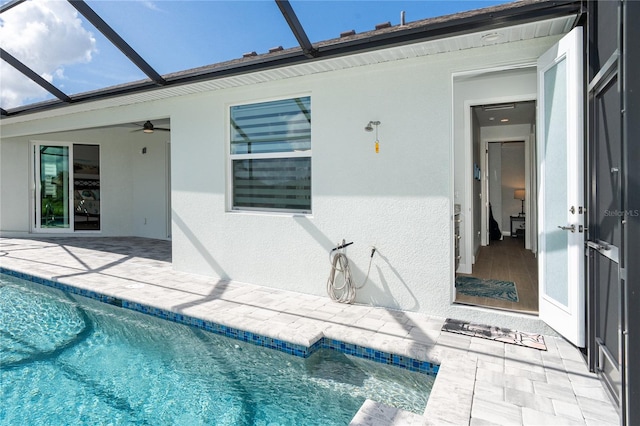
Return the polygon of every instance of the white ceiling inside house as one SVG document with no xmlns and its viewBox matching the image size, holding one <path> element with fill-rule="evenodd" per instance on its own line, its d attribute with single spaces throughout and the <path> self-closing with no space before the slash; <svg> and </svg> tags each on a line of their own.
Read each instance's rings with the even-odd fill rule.
<svg viewBox="0 0 640 426">
<path fill-rule="evenodd" d="M 477 106 L 473 108 L 474 113 L 480 127 L 508 125 L 529 124 L 535 123 L 536 115 L 536 105 L 535 101 L 528 101 L 526 102 L 514 102 L 481 106 Z"/>
</svg>

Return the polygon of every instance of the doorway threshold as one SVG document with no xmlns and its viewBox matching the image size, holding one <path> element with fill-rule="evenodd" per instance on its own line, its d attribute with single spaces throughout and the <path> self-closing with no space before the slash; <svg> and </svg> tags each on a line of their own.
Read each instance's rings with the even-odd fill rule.
<svg viewBox="0 0 640 426">
<path fill-rule="evenodd" d="M 529 310 L 514 308 L 495 306 L 491 306 L 490 304 L 481 302 L 461 301 L 457 297 L 455 301 L 454 300 L 454 305 L 465 306 L 476 308 L 481 308 L 494 310 L 520 314 L 531 316 L 538 317 L 539 312 L 536 310 Z"/>
</svg>

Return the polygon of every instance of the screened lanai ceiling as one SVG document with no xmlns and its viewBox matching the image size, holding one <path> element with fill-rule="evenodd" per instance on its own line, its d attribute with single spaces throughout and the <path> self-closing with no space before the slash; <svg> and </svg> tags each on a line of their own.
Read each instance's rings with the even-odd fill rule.
<svg viewBox="0 0 640 426">
<path fill-rule="evenodd" d="M 484 31 L 474 39 L 456 39 L 445 46 L 421 47 L 425 53 L 454 50 L 564 32 L 574 21 L 566 17 L 579 11 L 580 1 L 525 0 L 509 3 L 500 0 L 474 1 L 397 0 L 393 1 L 312 1 L 292 0 L 229 1 L 71 0 L 0 0 L 0 92 L 0 114 L 6 118 L 92 101 L 146 93 L 168 88 L 302 65 L 364 52 L 471 34 Z M 502 32 L 509 27 L 517 27 L 518 31 Z M 544 25 L 540 21 L 560 19 Z"/>
</svg>

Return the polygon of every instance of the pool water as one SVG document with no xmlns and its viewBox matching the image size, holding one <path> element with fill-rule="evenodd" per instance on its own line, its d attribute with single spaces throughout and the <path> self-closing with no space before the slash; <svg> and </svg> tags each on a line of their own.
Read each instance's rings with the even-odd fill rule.
<svg viewBox="0 0 640 426">
<path fill-rule="evenodd" d="M 305 359 L 103 303 L 16 278 L 0 274 L 0 425 L 97 425 L 347 425 L 367 398 L 422 414 L 435 377 L 344 355 L 330 350 L 320 350 Z"/>
</svg>

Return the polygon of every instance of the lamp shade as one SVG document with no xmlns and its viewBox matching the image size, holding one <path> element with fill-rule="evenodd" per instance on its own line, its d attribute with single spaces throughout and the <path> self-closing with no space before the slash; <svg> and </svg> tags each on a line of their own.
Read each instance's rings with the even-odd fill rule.
<svg viewBox="0 0 640 426">
<path fill-rule="evenodd" d="M 514 199 L 525 200 L 525 189 L 517 189 L 515 190 L 514 191 Z"/>
</svg>

